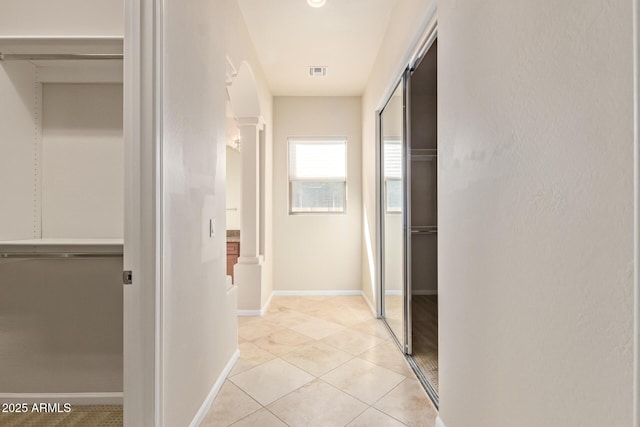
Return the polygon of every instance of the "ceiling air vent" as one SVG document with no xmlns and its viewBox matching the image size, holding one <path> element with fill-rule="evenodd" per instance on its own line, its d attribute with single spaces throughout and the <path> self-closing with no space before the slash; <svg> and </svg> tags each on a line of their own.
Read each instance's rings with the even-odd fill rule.
<svg viewBox="0 0 640 427">
<path fill-rule="evenodd" d="M 327 75 L 327 67 L 325 66 L 313 66 L 309 67 L 309 75 L 312 77 L 323 77 Z"/>
</svg>

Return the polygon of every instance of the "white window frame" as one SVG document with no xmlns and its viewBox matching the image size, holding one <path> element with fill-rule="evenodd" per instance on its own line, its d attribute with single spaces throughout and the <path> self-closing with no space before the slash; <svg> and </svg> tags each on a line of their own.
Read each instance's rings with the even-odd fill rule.
<svg viewBox="0 0 640 427">
<path fill-rule="evenodd" d="M 287 140 L 287 168 L 288 202 L 288 211 L 289 215 L 345 215 L 347 212 L 347 193 L 348 171 L 348 139 L 345 137 L 289 137 Z M 295 179 L 291 179 L 291 147 L 292 143 L 299 144 L 304 144 L 343 143 L 345 152 L 345 166 L 344 164 L 345 175 L 344 179 L 311 178 Z M 305 211 L 293 211 L 293 182 L 342 182 L 344 186 L 343 197 L 343 209 L 339 211 L 323 211 L 319 210 Z"/>
</svg>

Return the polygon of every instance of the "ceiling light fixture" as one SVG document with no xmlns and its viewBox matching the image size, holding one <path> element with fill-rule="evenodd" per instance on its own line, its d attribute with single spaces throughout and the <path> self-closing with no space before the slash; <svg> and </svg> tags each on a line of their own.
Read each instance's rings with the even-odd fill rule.
<svg viewBox="0 0 640 427">
<path fill-rule="evenodd" d="M 315 8 L 319 8 L 325 5 L 326 1 L 327 0 L 307 0 L 307 2 L 310 6 Z"/>
</svg>

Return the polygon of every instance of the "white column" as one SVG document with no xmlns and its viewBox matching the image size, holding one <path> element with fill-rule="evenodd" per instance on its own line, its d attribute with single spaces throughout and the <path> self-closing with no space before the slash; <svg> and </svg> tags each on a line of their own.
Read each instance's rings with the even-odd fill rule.
<svg viewBox="0 0 640 427">
<path fill-rule="evenodd" d="M 241 223 L 240 246 L 240 257 L 245 259 L 240 263 L 259 263 L 259 226 L 260 206 L 259 202 L 260 176 L 260 157 L 259 134 L 264 125 L 261 117 L 242 117 L 236 119 L 240 130 L 240 144 L 242 169 L 241 194 Z"/>
<path fill-rule="evenodd" d="M 260 145 L 259 132 L 265 126 L 262 117 L 237 117 L 236 121 L 240 130 L 240 144 L 242 171 L 241 176 L 241 201 L 240 210 L 241 216 L 240 239 L 240 256 L 234 270 L 235 281 L 238 287 L 238 308 L 242 311 L 250 311 L 256 313 L 261 310 L 262 278 L 262 264 L 263 258 L 259 251 L 260 186 Z"/>
</svg>

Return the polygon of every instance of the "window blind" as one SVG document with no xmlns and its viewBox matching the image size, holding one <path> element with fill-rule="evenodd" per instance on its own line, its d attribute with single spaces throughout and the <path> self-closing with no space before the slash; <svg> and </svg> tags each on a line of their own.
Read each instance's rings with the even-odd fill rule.
<svg viewBox="0 0 640 427">
<path fill-rule="evenodd" d="M 346 139 L 324 140 L 303 140 L 289 139 L 289 180 L 346 181 Z"/>
<path fill-rule="evenodd" d="M 384 167 L 384 179 L 401 179 L 402 175 L 402 146 L 399 140 L 384 140 L 384 147 L 383 157 Z"/>
</svg>

